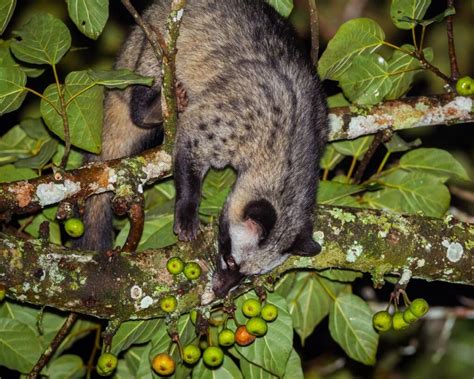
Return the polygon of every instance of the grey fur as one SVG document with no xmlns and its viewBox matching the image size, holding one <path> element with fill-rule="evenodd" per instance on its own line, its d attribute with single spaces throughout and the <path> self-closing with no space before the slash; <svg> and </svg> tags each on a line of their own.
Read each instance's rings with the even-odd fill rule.
<svg viewBox="0 0 474 379">
<path fill-rule="evenodd" d="M 316 252 L 313 246 L 304 251 L 310 244 L 320 159 L 327 137 L 327 113 L 325 101 L 315 69 L 296 47 L 292 29 L 262 0 L 190 0 L 185 11 L 180 32 L 176 65 L 177 77 L 186 90 L 189 104 L 180 115 L 174 154 L 177 194 L 175 230 L 182 240 L 194 239 L 197 229 L 197 210 L 195 204 L 199 202 L 201 181 L 210 167 L 221 168 L 229 165 L 238 171 L 238 179 L 226 203 L 221 219 L 220 244 L 221 254 L 214 277 L 214 292 L 221 296 L 238 283 L 241 277 L 266 272 L 285 260 L 293 249 L 308 254 Z M 122 91 L 109 91 L 105 104 L 106 109 L 101 160 L 121 157 L 136 153 L 158 142 L 158 128 L 136 128 L 131 119 L 143 118 L 140 109 L 145 108 L 146 126 L 160 124 L 160 96 L 151 104 L 141 107 L 132 88 Z M 141 74 L 155 77 L 154 91 L 160 92 L 161 68 L 139 28 L 135 27 L 125 43 L 116 64 L 116 68 L 129 68 Z M 245 219 L 245 210 L 249 202 L 263 199 L 269 202 L 277 218 L 263 237 L 262 222 Z M 143 16 L 162 31 L 169 9 L 169 1 L 155 1 Z M 111 243 L 110 239 L 97 246 L 97 235 L 90 240 L 86 235 L 82 243 L 84 247 L 95 248 Z M 102 209 L 107 206 L 107 198 L 103 196 L 94 202 Z M 86 230 L 96 221 L 87 215 Z M 138 113 L 130 116 L 129 109 L 139 109 Z"/>
</svg>

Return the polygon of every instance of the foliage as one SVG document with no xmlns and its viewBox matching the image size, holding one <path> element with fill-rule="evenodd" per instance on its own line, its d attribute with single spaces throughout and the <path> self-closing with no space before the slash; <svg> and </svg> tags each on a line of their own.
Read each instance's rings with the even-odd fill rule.
<svg viewBox="0 0 474 379">
<path fill-rule="evenodd" d="M 0 142 L 0 181 L 7 182 L 33 178 L 59 164 L 67 157 L 67 169 L 79 167 L 82 162 L 80 151 L 100 153 L 104 88 L 122 89 L 131 84 L 151 85 L 152 80 L 126 70 L 95 70 L 90 68 L 71 72 L 61 79 L 57 67 L 72 48 L 71 34 L 64 22 L 49 14 L 39 13 L 0 43 L 0 115 L 16 111 L 21 107 L 27 95 L 39 97 L 41 118 L 26 118 L 1 135 Z M 362 274 L 334 269 L 326 272 L 292 272 L 282 278 L 267 298 L 278 307 L 279 318 L 272 323 L 267 334 L 248 347 L 234 347 L 227 350 L 223 365 L 213 371 L 201 363 L 192 369 L 180 361 L 178 349 L 174 343 L 168 351 L 178 363 L 174 378 L 189 377 L 303 378 L 301 361 L 293 345 L 293 329 L 303 344 L 324 318 L 329 317 L 329 330 L 332 337 L 352 359 L 369 365 L 375 363 L 378 335 L 372 327 L 372 314 L 366 302 L 352 293 L 351 283 Z M 446 184 L 449 180 L 470 179 L 462 165 L 447 151 L 431 148 L 421 148 L 419 140 L 408 142 L 396 134 L 384 143 L 386 153 L 375 172 L 366 173 L 361 181 L 355 183 L 353 174 L 374 141 L 373 135 L 329 144 L 321 162 L 323 177 L 319 189 L 319 203 L 342 206 L 378 208 L 404 213 L 420 213 L 443 218 L 450 204 L 450 195 Z M 328 100 L 333 105 L 350 104 L 368 106 L 405 95 L 411 87 L 416 73 L 426 69 L 414 53 L 421 53 L 428 63 L 434 60 L 432 49 L 415 40 L 412 45 L 396 46 L 386 41 L 383 29 L 373 19 L 359 18 L 347 22 L 341 26 L 320 59 L 318 69 L 321 79 L 337 81 L 343 92 Z M 51 312 L 7 302 L 0 305 L 0 364 L 25 374 L 30 370 L 66 319 Z M 167 320 L 156 319 L 145 321 L 127 321 L 122 324 L 113 338 L 110 352 L 120 356 L 115 378 L 154 378 L 149 360 L 158 353 L 168 350 L 170 343 Z M 146 190 L 145 226 L 138 250 L 168 246 L 177 242 L 172 230 L 175 189 L 169 179 Z M 74 342 L 99 328 L 98 324 L 79 320 L 41 374 L 59 377 L 66 371 L 70 377 L 84 377 L 86 369 L 79 355 L 63 354 Z M 209 172 L 204 184 L 199 217 L 205 222 L 217 218 L 235 180 L 235 173 L 230 169 Z M 108 18 L 108 2 L 66 0 L 69 16 L 82 34 L 96 40 L 102 32 Z M 398 29 L 409 30 L 441 21 L 454 10 L 449 9 L 432 19 L 423 20 L 431 1 L 393 0 L 390 16 Z M 22 230 L 34 237 L 39 236 L 39 225 L 46 220 L 50 222 L 50 240 L 59 244 L 66 242 L 55 217 L 56 208 L 48 208 L 37 215 L 19 220 Z M 176 327 L 183 345 L 196 339 L 194 328 L 188 315 L 181 315 Z M 0 0 L 0 33 L 4 32 L 16 6 L 15 0 Z M 55 79 L 43 92 L 29 86 L 32 79 L 50 72 Z M 293 7 L 293 0 L 267 0 L 283 16 L 289 16 Z M 124 244 L 129 228 L 128 223 L 118 220 L 117 246 Z M 237 305 L 255 294 L 249 293 L 236 299 Z M 238 310 L 235 321 L 242 324 L 245 318 Z M 223 317 L 222 312 L 215 311 L 211 317 Z M 381 46 L 389 47 L 390 52 L 382 51 Z M 69 152 L 68 143 L 76 148 Z M 389 161 L 396 153 L 398 159 Z"/>
</svg>

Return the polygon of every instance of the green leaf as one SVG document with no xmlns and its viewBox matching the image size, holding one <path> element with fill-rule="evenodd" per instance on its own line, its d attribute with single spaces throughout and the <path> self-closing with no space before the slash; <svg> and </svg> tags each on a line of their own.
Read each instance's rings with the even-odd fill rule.
<svg viewBox="0 0 474 379">
<path fill-rule="evenodd" d="M 11 49 L 16 58 L 28 63 L 37 64 L 47 64 L 54 65 L 58 63 L 71 46 L 71 37 L 68 29 L 62 21 L 47 13 L 37 13 L 31 18 L 29 22 L 23 25 L 18 31 L 12 32 L 16 38 L 11 45 Z"/>
<path fill-rule="evenodd" d="M 15 163 L 15 167 L 22 168 L 42 169 L 51 159 L 56 152 L 58 147 L 58 141 L 50 139 L 42 144 L 40 149 L 38 153 L 31 157 L 19 160 Z"/>
<path fill-rule="evenodd" d="M 403 155 L 400 161 L 400 167 L 407 170 L 414 171 L 419 171 L 429 173 L 438 176 L 445 176 L 451 178 L 457 177 L 465 180 L 469 180 L 469 176 L 463 166 L 448 152 L 442 149 L 430 148 L 418 148 Z"/>
<path fill-rule="evenodd" d="M 395 50 L 392 56 L 388 62 L 388 70 L 390 77 L 391 86 L 390 90 L 385 96 L 385 100 L 392 100 L 397 99 L 404 95 L 411 87 L 415 75 L 418 71 L 423 69 L 423 67 L 420 63 L 419 60 L 399 50 Z M 430 62 L 433 60 L 433 48 L 425 48 L 423 51 L 426 60 Z M 401 48 L 408 51 L 414 51 L 414 47 L 411 45 L 402 45 Z"/>
<path fill-rule="evenodd" d="M 78 168 L 82 165 L 84 160 L 84 156 L 81 153 L 74 149 L 71 149 L 67 162 L 66 167 L 67 170 L 70 170 Z M 52 161 L 56 166 L 60 166 L 64 153 L 64 145 L 60 144 L 58 146 L 56 154 L 52 157 Z"/>
<path fill-rule="evenodd" d="M 349 356 L 359 362 L 369 365 L 375 364 L 375 358 L 378 342 L 378 335 L 373 328 L 372 323 L 372 313 L 366 302 L 356 295 L 344 293 L 338 296 L 333 303 L 329 315 L 329 329 L 332 337 L 343 349 Z"/>
<path fill-rule="evenodd" d="M 422 20 L 432 0 L 392 0 L 390 12 L 392 20 L 396 27 L 407 30 L 412 29 L 416 26 L 415 22 L 406 20 L 407 17 L 410 20 Z"/>
<path fill-rule="evenodd" d="M 327 99 L 328 104 L 329 108 L 338 107 L 343 107 L 348 106 L 351 104 L 350 103 L 345 97 L 342 92 L 335 95 L 329 96 Z"/>
<path fill-rule="evenodd" d="M 225 355 L 222 365 L 217 368 L 208 368 L 204 363 L 202 358 L 197 365 L 193 368 L 192 377 L 194 379 L 236 379 L 243 378 L 241 371 L 238 367 L 229 356 Z"/>
<path fill-rule="evenodd" d="M 48 366 L 48 379 L 74 379 L 83 378 L 86 373 L 86 368 L 82 360 L 79 356 L 71 354 L 65 354 L 53 360 Z"/>
<path fill-rule="evenodd" d="M 363 201 L 373 208 L 392 210 L 398 212 L 412 214 L 421 212 L 428 216 L 437 217 L 442 217 L 448 209 L 450 201 L 450 195 L 446 186 L 441 182 L 439 178 L 428 174 L 417 172 L 408 172 L 401 170 L 397 170 L 380 178 L 377 182 L 387 188 L 378 191 L 366 193 L 363 197 Z"/>
<path fill-rule="evenodd" d="M 335 149 L 335 150 L 344 155 L 348 156 L 352 156 L 360 160 L 369 148 L 375 136 L 364 136 L 353 140 L 341 141 L 332 143 L 332 145 Z"/>
<path fill-rule="evenodd" d="M 129 70 L 125 69 L 119 70 L 88 70 L 88 74 L 91 79 L 96 83 L 104 86 L 108 88 L 114 88 L 123 89 L 130 85 L 134 84 L 150 86 L 153 84 L 153 77 L 148 77 L 137 74 Z"/>
<path fill-rule="evenodd" d="M 0 167 L 0 183 L 8 183 L 20 180 L 26 180 L 35 178 L 37 175 L 35 171 L 27 168 L 23 169 L 19 169 L 12 165 L 6 165 Z"/>
<path fill-rule="evenodd" d="M 21 66 L 16 62 L 11 53 L 10 49 L 11 41 L 6 41 L 0 40 L 0 67 L 10 67 L 21 68 L 25 73 L 28 77 L 35 78 L 41 75 L 45 70 L 43 69 L 35 68 L 31 67 Z"/>
<path fill-rule="evenodd" d="M 4 32 L 12 16 L 15 9 L 16 4 L 16 0 L 0 0 L 0 36 Z"/>
<path fill-rule="evenodd" d="M 284 17 L 288 17 L 293 9 L 294 5 L 292 0 L 266 0 L 280 15 Z"/>
<path fill-rule="evenodd" d="M 80 31 L 89 38 L 96 40 L 102 32 L 109 15 L 109 0 L 66 0 L 68 7 L 68 11 L 69 15 Z"/>
<path fill-rule="evenodd" d="M 420 145 L 421 145 L 422 141 L 418 138 L 416 140 L 409 142 L 407 142 L 400 137 L 398 133 L 394 133 L 388 142 L 384 142 L 384 144 L 388 152 L 392 153 L 397 152 L 403 152 L 411 149 Z"/>
<path fill-rule="evenodd" d="M 101 140 L 103 113 L 103 88 L 95 85 L 84 70 L 77 72 L 72 72 L 67 75 L 65 85 L 61 87 L 64 94 L 65 100 L 68 104 L 67 111 L 71 141 L 73 145 L 93 153 L 99 153 L 101 149 Z M 42 99 L 40 106 L 41 114 L 46 124 L 50 130 L 64 140 L 64 127 L 62 118 L 48 102 Z M 60 101 L 57 86 L 53 84 L 46 88 L 43 95 L 53 103 L 57 109 L 61 109 Z"/>
<path fill-rule="evenodd" d="M 150 319 L 152 320 L 128 321 L 122 323 L 113 338 L 111 348 L 111 353 L 117 355 L 122 351 L 127 350 L 132 344 L 141 344 L 150 341 L 158 329 L 162 327 L 162 319 Z"/>
<path fill-rule="evenodd" d="M 9 318 L 0 318 L 0 366 L 4 366 L 12 370 L 19 371 L 25 374 L 29 372 L 40 356 L 42 352 L 41 346 L 35 334 L 30 327 L 17 320 Z"/>
<path fill-rule="evenodd" d="M 427 26 L 433 23 L 442 21 L 447 17 L 456 14 L 456 11 L 454 7 L 448 7 L 448 8 L 439 14 L 429 19 L 427 19 L 420 21 L 416 21 L 417 23 L 426 27 Z M 408 20 L 411 21 L 413 20 Z"/>
<path fill-rule="evenodd" d="M 331 269 L 321 270 L 323 271 L 318 271 L 318 275 L 330 280 L 334 281 L 343 282 L 352 282 L 358 278 L 360 278 L 364 275 L 360 272 L 353 271 L 349 270 L 337 269 L 329 268 Z"/>
<path fill-rule="evenodd" d="M 165 214 L 151 217 L 146 216 L 143 233 L 142 234 L 137 251 L 142 251 L 151 248 L 157 249 L 172 245 L 177 242 L 177 238 L 173 231 L 174 214 Z M 115 243 L 116 246 L 121 246 L 125 243 L 129 230 L 129 223 L 120 232 Z"/>
<path fill-rule="evenodd" d="M 36 148 L 36 141 L 28 136 L 23 129 L 18 125 L 12 128 L 0 138 L 0 164 L 5 164 L 17 161 L 15 160 L 26 158 L 31 156 Z"/>
<path fill-rule="evenodd" d="M 297 278 L 297 273 L 295 272 L 287 272 L 278 280 L 275 286 L 275 292 L 281 296 L 286 297 L 292 289 L 294 285 Z"/>
<path fill-rule="evenodd" d="M 149 343 L 144 346 L 136 346 L 131 348 L 126 351 L 125 356 L 126 365 L 131 372 L 128 376 L 124 376 L 124 379 L 134 378 L 145 379 L 152 379 L 157 376 L 153 374 L 153 371 L 151 366 L 149 357 L 151 348 L 151 343 Z M 131 375 L 133 372 L 133 376 Z"/>
<path fill-rule="evenodd" d="M 372 54 L 370 55 L 362 55 L 354 57 L 352 61 L 352 65 L 340 76 L 339 85 L 342 89 L 345 95 L 351 102 L 363 105 L 371 105 L 379 103 L 391 89 L 391 83 L 388 71 L 388 64 L 379 54 Z"/>
<path fill-rule="evenodd" d="M 374 20 L 366 18 L 358 18 L 347 21 L 339 28 L 334 37 L 330 40 L 326 49 L 319 60 L 318 67 L 319 73 L 322 79 L 327 79 L 338 80 L 341 76 L 350 66 L 355 56 L 375 51 L 384 41 L 385 35 L 382 29 Z"/>
<path fill-rule="evenodd" d="M 42 222 L 49 221 L 49 238 L 50 242 L 61 246 L 61 232 L 59 224 L 56 222 L 52 222 L 41 213 L 35 216 L 32 221 L 25 219 L 24 222 L 29 222 L 25 229 L 25 232 L 38 239 L 39 235 L 39 229 Z"/>
<path fill-rule="evenodd" d="M 285 379 L 304 379 L 304 376 L 302 366 L 301 359 L 295 349 L 293 349 L 286 365 L 286 369 L 285 373 L 283 377 Z"/>
<path fill-rule="evenodd" d="M 236 178 L 235 172 L 229 168 L 224 170 L 210 170 L 205 179 L 202 192 L 203 193 L 199 211 L 201 215 L 217 217 L 219 214 L 231 190 L 232 186 Z"/>
<path fill-rule="evenodd" d="M 317 195 L 318 204 L 337 205 L 343 206 L 345 204 L 349 201 L 347 198 L 354 194 L 359 193 L 365 190 L 364 186 L 345 183 L 341 183 L 330 181 L 321 181 L 318 188 L 318 197 Z"/>
<path fill-rule="evenodd" d="M 321 159 L 320 165 L 322 169 L 328 170 L 332 170 L 335 166 L 343 160 L 344 156 L 337 151 L 334 147 L 332 143 L 327 145 L 324 153 Z"/>
<path fill-rule="evenodd" d="M 21 129 L 31 138 L 37 140 L 46 140 L 50 139 L 50 135 L 47 130 L 41 118 L 24 118 L 20 123 Z"/>
<path fill-rule="evenodd" d="M 282 376 L 285 372 L 286 367 L 286 363 L 292 350 L 293 343 L 292 322 L 291 316 L 288 312 L 286 300 L 274 293 L 268 295 L 267 300 L 278 308 L 278 318 L 269 325 L 267 334 L 263 337 L 258 338 L 251 345 L 243 347 L 239 346 L 235 347 L 238 352 L 248 361 L 278 376 Z M 244 323 L 246 318 L 241 312 L 241 305 L 246 298 L 254 296 L 247 294 L 238 298 L 236 303 L 238 308 L 236 316 L 239 323 Z"/>
<path fill-rule="evenodd" d="M 6 113 L 14 111 L 18 109 L 22 103 L 26 95 L 26 91 L 25 87 L 27 78 L 25 73 L 18 67 L 0 67 L 0 116 Z"/>
</svg>

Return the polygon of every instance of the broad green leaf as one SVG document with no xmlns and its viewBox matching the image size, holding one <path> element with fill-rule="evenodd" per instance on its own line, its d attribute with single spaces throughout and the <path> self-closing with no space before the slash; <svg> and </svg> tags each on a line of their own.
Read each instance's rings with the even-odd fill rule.
<svg viewBox="0 0 474 379">
<path fill-rule="evenodd" d="M 268 295 L 267 301 L 275 305 L 278 309 L 279 313 L 278 318 L 269 325 L 267 335 L 256 339 L 251 345 L 243 347 L 239 346 L 235 347 L 238 352 L 248 361 L 263 368 L 268 371 L 278 376 L 282 376 L 285 372 L 286 367 L 286 363 L 292 350 L 293 343 L 292 320 L 287 308 L 286 300 L 274 293 Z M 245 318 L 240 310 L 240 306 L 246 298 L 252 296 L 248 294 L 238 298 L 237 301 L 238 310 L 236 316 L 239 323 L 245 323 Z"/>
<path fill-rule="evenodd" d="M 242 374 L 245 379 L 277 379 L 278 377 L 270 373 L 259 366 L 255 365 L 248 361 L 239 355 L 241 358 L 239 362 Z"/>
<path fill-rule="evenodd" d="M 27 78 L 25 73 L 18 67 L 0 67 L 0 116 L 6 113 L 14 111 L 18 109 L 22 103 L 26 95 L 26 91 L 25 87 Z"/>
<path fill-rule="evenodd" d="M 70 349 L 77 341 L 87 336 L 92 333 L 97 332 L 93 329 L 99 327 L 99 324 L 93 322 L 80 319 L 74 325 L 67 337 L 66 337 L 58 348 L 55 354 L 57 356 L 61 354 L 65 351 Z M 50 319 L 49 313 L 45 322 L 43 322 L 45 331 L 43 345 L 45 349 L 48 346 L 54 337 L 56 336 L 59 329 L 63 324 L 65 319 L 61 317 L 57 327 L 53 328 L 55 320 L 50 321 Z"/>
<path fill-rule="evenodd" d="M 395 50 L 392 56 L 388 62 L 388 70 L 390 77 L 391 86 L 390 90 L 385 96 L 385 100 L 390 100 L 397 99 L 404 95 L 411 87 L 415 75 L 419 70 L 423 69 L 418 59 L 411 56 L 400 50 Z M 423 51 L 426 60 L 430 62 L 433 60 L 433 48 L 425 48 Z M 414 51 L 414 47 L 411 45 L 404 45 L 400 47 L 407 51 Z"/>
<path fill-rule="evenodd" d="M 266 0 L 280 15 L 284 17 L 288 17 L 293 9 L 294 5 L 292 0 Z"/>
<path fill-rule="evenodd" d="M 394 133 L 388 142 L 384 142 L 384 144 L 388 152 L 392 153 L 397 152 L 402 152 L 407 151 L 411 149 L 420 145 L 421 145 L 422 141 L 421 140 L 417 138 L 416 140 L 409 142 L 407 142 L 400 137 L 398 133 Z"/>
<path fill-rule="evenodd" d="M 353 57 L 351 66 L 339 77 L 339 85 L 342 89 L 346 97 L 353 103 L 364 105 L 371 105 L 376 104 L 382 100 L 391 89 L 391 82 L 387 63 L 382 57 L 377 54 L 363 55 Z"/>
<path fill-rule="evenodd" d="M 71 143 L 75 146 L 94 153 L 99 153 L 101 148 L 101 139 L 103 112 L 103 89 L 99 86 L 94 86 L 86 71 L 80 71 L 78 72 L 72 72 L 67 75 L 65 85 L 61 86 L 67 104 L 67 115 L 71 139 Z M 48 102 L 42 99 L 40 106 L 41 114 L 46 124 L 50 130 L 64 140 L 64 127 L 62 118 Z M 57 109 L 61 109 L 60 101 L 57 86 L 54 83 L 46 88 L 43 94 L 47 99 L 54 104 Z"/>
<path fill-rule="evenodd" d="M 29 137 L 21 127 L 18 125 L 12 128 L 0 138 L 0 165 L 14 162 L 19 159 L 30 157 L 37 148 L 37 144 L 35 140 Z"/>
<path fill-rule="evenodd" d="M 20 123 L 21 129 L 31 138 L 38 140 L 46 140 L 50 139 L 50 135 L 47 130 L 41 118 L 24 118 Z"/>
<path fill-rule="evenodd" d="M 349 356 L 359 362 L 369 365 L 375 364 L 375 356 L 377 351 L 378 339 L 378 335 L 373 328 L 372 323 L 372 313 L 366 302 L 356 295 L 344 293 L 338 296 L 333 303 L 329 315 L 329 329 L 332 337 L 343 349 Z"/>
<path fill-rule="evenodd" d="M 402 213 L 414 214 L 420 212 L 428 216 L 437 217 L 442 217 L 448 209 L 450 201 L 450 195 L 446 186 L 441 182 L 439 178 L 432 175 L 418 172 L 409 172 L 401 170 L 397 170 L 380 178 L 377 182 L 386 188 L 378 191 L 366 193 L 363 197 L 363 201 L 367 203 L 371 207 L 379 209 L 387 209 Z"/>
<path fill-rule="evenodd" d="M 10 48 L 11 41 L 9 39 L 8 41 L 0 40 L 0 67 L 10 67 L 21 68 L 25 73 L 28 77 L 35 78 L 41 75 L 45 70 L 43 69 L 35 68 L 31 67 L 21 66 L 16 62 L 11 53 Z"/>
<path fill-rule="evenodd" d="M 295 272 L 287 272 L 278 280 L 275 286 L 275 292 L 281 296 L 285 298 L 292 289 L 297 278 L 297 273 Z"/>
<path fill-rule="evenodd" d="M 126 351 L 125 356 L 125 360 L 129 370 L 134 374 L 126 377 L 127 378 L 152 379 L 156 377 L 153 373 L 149 357 L 151 348 L 151 343 L 149 343 L 144 346 L 136 346 L 131 348 Z"/>
<path fill-rule="evenodd" d="M 78 168 L 82 165 L 84 160 L 84 156 L 81 153 L 74 149 L 71 149 L 67 162 L 66 167 L 67 170 L 70 170 Z M 64 145 L 60 144 L 58 146 L 56 154 L 52 157 L 52 161 L 56 166 L 60 166 L 64 153 Z"/>
<path fill-rule="evenodd" d="M 34 156 L 18 160 L 15 164 L 15 167 L 22 168 L 42 169 L 51 159 L 56 152 L 58 147 L 58 141 L 53 139 L 49 139 L 49 140 L 42 144 L 40 150 Z"/>
<path fill-rule="evenodd" d="M 364 275 L 360 272 L 348 270 L 336 269 L 325 269 L 327 270 L 318 271 L 318 275 L 330 280 L 334 281 L 343 282 L 352 282 L 358 278 L 360 278 Z"/>
<path fill-rule="evenodd" d="M 304 377 L 301 360 L 300 356 L 298 354 L 295 349 L 293 349 L 288 360 L 286 365 L 286 369 L 285 373 L 283 377 L 285 379 L 304 379 Z"/>
<path fill-rule="evenodd" d="M 136 377 L 132 371 L 129 367 L 125 359 L 119 359 L 116 371 L 114 373 L 113 379 L 131 379 L 131 378 L 135 379 Z M 152 379 L 152 375 L 151 372 L 149 377 L 145 377 L 142 379 Z"/>
<path fill-rule="evenodd" d="M 49 241 L 54 244 L 61 245 L 61 232 L 59 224 L 51 221 L 42 214 L 39 214 L 34 217 L 32 221 L 26 219 L 21 223 L 26 222 L 29 224 L 25 227 L 25 232 L 36 238 L 40 237 L 39 236 L 39 230 L 41 223 L 45 222 L 45 221 L 49 222 Z"/>
<path fill-rule="evenodd" d="M 202 358 L 194 368 L 193 367 L 192 376 L 193 379 L 239 379 L 243 378 L 241 371 L 238 367 L 229 356 L 225 355 L 222 365 L 216 368 L 210 369 L 204 363 Z"/>
<path fill-rule="evenodd" d="M 448 7 L 448 8 L 439 14 L 429 19 L 425 19 L 421 21 L 417 21 L 417 23 L 426 27 L 427 26 L 433 23 L 442 21 L 447 17 L 456 14 L 456 11 L 454 7 Z"/>
<path fill-rule="evenodd" d="M 42 352 L 42 348 L 35 334 L 30 327 L 17 320 L 9 318 L 0 318 L 0 366 L 4 366 L 12 370 L 18 371 L 25 374 L 29 372 L 40 356 Z"/>
<path fill-rule="evenodd" d="M 177 242 L 177 238 L 173 231 L 174 214 L 165 214 L 157 216 L 146 217 L 143 231 L 137 251 L 142 251 L 151 248 L 157 249 L 172 245 Z M 120 232 L 115 243 L 116 246 L 121 246 L 125 243 L 129 230 L 129 223 Z"/>
<path fill-rule="evenodd" d="M 96 83 L 104 86 L 108 88 L 114 88 L 123 89 L 130 85 L 135 84 L 150 86 L 153 84 L 153 78 L 140 75 L 126 69 L 119 70 L 88 70 L 88 74 L 91 79 Z"/>
<path fill-rule="evenodd" d="M 352 156 L 360 160 L 369 148 L 375 136 L 364 136 L 353 140 L 341 141 L 332 143 L 332 145 L 335 149 L 335 150 L 344 155 L 348 156 Z"/>
<path fill-rule="evenodd" d="M 77 355 L 70 354 L 66 354 L 52 360 L 52 361 L 48 366 L 48 379 L 74 379 L 83 378 L 86 372 L 86 368 L 81 358 Z"/>
<path fill-rule="evenodd" d="M 457 177 L 465 180 L 469 180 L 469 176 L 463 166 L 448 152 L 442 149 L 430 148 L 418 148 L 403 155 L 400 161 L 400 167 L 407 170 L 414 171 L 420 171 L 439 176 L 444 176 L 452 178 Z"/>
<path fill-rule="evenodd" d="M 432 0 L 392 0 L 390 12 L 392 20 L 396 27 L 407 30 L 413 29 L 416 24 L 412 20 L 422 20 Z"/>
<path fill-rule="evenodd" d="M 341 183 L 330 181 L 321 181 L 318 188 L 318 194 L 317 198 L 318 204 L 337 205 L 342 205 L 347 202 L 347 198 L 354 194 L 364 191 L 364 186 L 346 183 Z"/>
<path fill-rule="evenodd" d="M 68 7 L 68 11 L 69 15 L 80 31 L 89 38 L 96 40 L 102 32 L 103 29 L 107 21 L 109 14 L 109 0 L 66 0 Z"/>
<path fill-rule="evenodd" d="M 321 159 L 320 165 L 322 169 L 328 170 L 332 170 L 337 164 L 343 160 L 344 156 L 335 149 L 332 143 L 327 145 L 324 153 Z"/>
<path fill-rule="evenodd" d="M 229 168 L 222 170 L 210 170 L 205 179 L 202 192 L 203 193 L 199 211 L 201 215 L 216 217 L 218 216 L 222 208 L 236 178 L 235 172 Z"/>
<path fill-rule="evenodd" d="M 343 107 L 348 106 L 351 104 L 350 103 L 344 96 L 342 92 L 335 95 L 327 97 L 328 106 L 331 108 L 336 107 Z"/>
<path fill-rule="evenodd" d="M 323 80 L 326 79 L 338 80 L 341 76 L 350 66 L 355 56 L 375 51 L 384 41 L 385 35 L 382 29 L 374 20 L 366 18 L 358 18 L 347 21 L 340 27 L 334 37 L 330 40 L 326 49 L 319 60 L 318 67 L 319 74 Z"/>
<path fill-rule="evenodd" d="M 37 177 L 37 175 L 35 171 L 27 168 L 23 169 L 19 169 L 12 165 L 7 165 L 3 166 L 0 166 L 0 183 L 8 183 L 21 180 L 26 180 L 31 179 Z"/>
<path fill-rule="evenodd" d="M 16 58 L 25 62 L 35 64 L 47 64 L 54 65 L 58 63 L 71 46 L 71 37 L 68 29 L 62 21 L 47 13 L 37 13 L 25 24 L 19 30 L 12 32 L 16 38 L 11 45 L 11 49 Z"/>
<path fill-rule="evenodd" d="M 16 4 L 16 0 L 0 0 L 0 36 L 4 32 L 13 14 Z"/>
<path fill-rule="evenodd" d="M 111 353 L 118 355 L 121 351 L 126 350 L 132 345 L 145 343 L 151 340 L 155 333 L 161 326 L 163 319 L 150 319 L 152 320 L 128 321 L 122 323 L 113 338 L 111 348 Z"/>
</svg>

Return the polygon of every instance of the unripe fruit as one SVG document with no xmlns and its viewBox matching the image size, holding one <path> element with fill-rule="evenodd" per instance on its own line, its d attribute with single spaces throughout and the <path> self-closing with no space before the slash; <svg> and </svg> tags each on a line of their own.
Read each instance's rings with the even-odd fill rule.
<svg viewBox="0 0 474 379">
<path fill-rule="evenodd" d="M 194 308 L 190 313 L 190 318 L 192 323 L 195 325 L 197 320 L 197 312 Z"/>
<path fill-rule="evenodd" d="M 456 90 L 460 95 L 464 96 L 468 96 L 473 94 L 474 92 L 474 81 L 471 77 L 467 76 L 466 76 L 459 78 L 459 79 L 456 83 Z"/>
<path fill-rule="evenodd" d="M 259 315 L 261 310 L 261 304 L 259 300 L 251 298 L 252 299 L 249 299 L 245 300 L 242 306 L 242 311 L 245 316 L 250 317 L 255 317 Z"/>
<path fill-rule="evenodd" d="M 188 262 L 184 267 L 184 275 L 190 280 L 194 280 L 199 278 L 201 274 L 201 268 L 198 263 L 194 262 Z"/>
<path fill-rule="evenodd" d="M 262 319 L 258 317 L 254 317 L 250 319 L 249 319 L 246 324 L 247 331 L 251 334 L 255 336 L 260 337 L 266 334 L 268 327 L 267 328 L 267 323 Z"/>
<path fill-rule="evenodd" d="M 207 348 L 206 349 L 203 354 L 203 359 L 206 365 L 210 366 L 211 367 L 215 367 L 219 366 L 222 362 L 224 358 L 224 354 L 221 348 L 215 346 L 211 346 Z"/>
<path fill-rule="evenodd" d="M 199 348 L 202 350 L 206 350 L 209 345 L 206 339 L 201 339 L 199 342 Z"/>
<path fill-rule="evenodd" d="M 152 361 L 152 367 L 157 374 L 164 376 L 168 376 L 174 373 L 176 366 L 176 364 L 174 360 L 170 355 L 165 353 L 162 353 L 155 356 Z"/>
<path fill-rule="evenodd" d="M 406 329 L 409 325 L 409 323 L 405 321 L 404 316 L 403 318 L 403 313 L 399 311 L 398 311 L 394 313 L 392 322 L 393 324 L 393 329 L 396 330 L 401 330 Z"/>
<path fill-rule="evenodd" d="M 176 275 L 182 272 L 184 268 L 184 262 L 178 257 L 173 257 L 168 260 L 166 265 L 167 269 L 171 274 Z"/>
<path fill-rule="evenodd" d="M 277 318 L 278 314 L 278 309 L 275 305 L 267 303 L 268 304 L 265 304 L 261 311 L 261 318 L 268 322 L 272 322 L 273 321 Z"/>
<path fill-rule="evenodd" d="M 373 325 L 376 330 L 383 332 L 390 330 L 392 326 L 392 316 L 386 311 L 380 311 L 376 313 L 375 313 L 373 317 Z"/>
<path fill-rule="evenodd" d="M 66 233 L 70 236 L 74 238 L 77 238 L 82 236 L 84 232 L 84 225 L 81 219 L 77 218 L 69 218 L 69 219 L 65 221 L 64 226 Z"/>
<path fill-rule="evenodd" d="M 221 346 L 223 346 L 228 347 L 233 345 L 235 341 L 235 335 L 233 331 L 229 329 L 224 329 L 219 333 L 218 337 L 218 341 Z"/>
<path fill-rule="evenodd" d="M 189 364 L 193 364 L 197 362 L 201 356 L 201 350 L 196 346 L 191 344 L 189 345 L 184 346 L 183 351 L 183 357 L 182 357 L 184 361 L 185 362 Z"/>
<path fill-rule="evenodd" d="M 0 302 L 4 300 L 6 294 L 6 290 L 4 286 L 2 285 L 0 285 Z"/>
<path fill-rule="evenodd" d="M 235 333 L 235 341 L 238 345 L 242 346 L 246 346 L 251 344 L 256 338 L 255 336 L 249 333 L 245 325 L 240 325 L 237 329 Z"/>
<path fill-rule="evenodd" d="M 417 298 L 411 302 L 409 309 L 415 316 L 419 318 L 423 316 L 428 312 L 429 308 L 429 306 L 426 300 L 422 298 Z"/>
<path fill-rule="evenodd" d="M 411 323 L 415 322 L 418 318 L 417 316 L 413 314 L 413 313 L 410 309 L 406 309 L 403 313 L 403 317 L 404 319 L 407 323 Z"/>
<path fill-rule="evenodd" d="M 177 300 L 174 296 L 170 295 L 169 296 L 165 296 L 165 297 L 161 299 L 160 306 L 163 311 L 169 313 L 173 312 L 176 309 L 177 305 Z"/>
<path fill-rule="evenodd" d="M 104 353 L 99 357 L 96 368 L 97 372 L 100 376 L 107 376 L 111 375 L 114 370 L 116 369 L 118 362 L 118 360 L 116 356 L 110 353 Z"/>
</svg>

